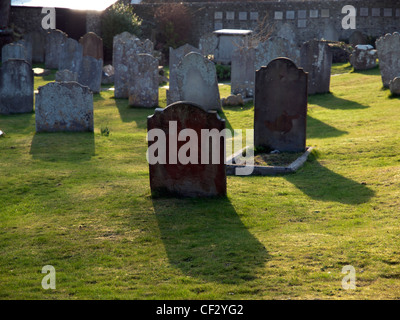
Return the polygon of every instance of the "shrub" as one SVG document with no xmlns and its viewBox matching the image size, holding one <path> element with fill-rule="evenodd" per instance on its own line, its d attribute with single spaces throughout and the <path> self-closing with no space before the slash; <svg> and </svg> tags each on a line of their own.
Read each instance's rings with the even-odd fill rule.
<svg viewBox="0 0 400 320">
<path fill-rule="evenodd" d="M 192 27 L 192 21 L 190 12 L 184 4 L 180 3 L 168 3 L 157 8 L 154 14 L 154 18 L 157 24 L 156 49 L 161 51 L 167 59 L 169 55 L 169 47 L 176 48 L 189 42 L 191 37 Z"/>
<path fill-rule="evenodd" d="M 101 29 L 106 59 L 110 61 L 112 57 L 113 41 L 114 36 L 126 31 L 139 37 L 141 33 L 141 19 L 133 12 L 133 8 L 128 4 L 117 2 L 108 9 L 107 9 L 102 18 L 101 25 Z"/>
<path fill-rule="evenodd" d="M 216 69 L 217 77 L 219 81 L 230 80 L 231 74 L 231 67 L 228 65 L 226 65 L 216 64 Z"/>
</svg>

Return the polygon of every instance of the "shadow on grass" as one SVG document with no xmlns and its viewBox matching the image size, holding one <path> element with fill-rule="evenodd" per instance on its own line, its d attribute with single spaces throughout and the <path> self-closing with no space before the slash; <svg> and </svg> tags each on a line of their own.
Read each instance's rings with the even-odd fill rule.
<svg viewBox="0 0 400 320">
<path fill-rule="evenodd" d="M 323 122 L 308 115 L 307 118 L 307 138 L 325 138 L 338 137 L 344 135 L 349 133 L 346 131 L 339 130 Z"/>
<path fill-rule="evenodd" d="M 353 101 L 345 99 L 340 98 L 336 96 L 332 93 L 327 93 L 323 94 L 316 94 L 308 97 L 308 100 L 310 104 L 314 104 L 322 107 L 334 110 L 339 109 L 343 110 L 364 109 L 369 108 L 369 106 L 360 104 L 360 103 Z"/>
<path fill-rule="evenodd" d="M 32 140 L 30 152 L 34 159 L 45 161 L 54 162 L 65 161 L 69 162 L 84 161 L 90 160 L 95 154 L 95 142 L 94 133 L 88 132 L 81 133 L 79 132 L 74 133 L 66 132 L 64 133 L 35 133 L 35 134 Z"/>
<path fill-rule="evenodd" d="M 381 76 L 379 66 L 378 64 L 377 66 L 371 69 L 365 70 L 353 70 L 351 73 L 366 75 L 373 76 Z"/>
<path fill-rule="evenodd" d="M 120 115 L 122 122 L 135 122 L 138 128 L 145 129 L 147 128 L 147 117 L 154 114 L 155 108 L 146 108 L 134 107 L 130 107 L 128 103 L 128 99 L 124 99 L 112 98 L 114 99 Z"/>
<path fill-rule="evenodd" d="M 265 261 L 269 259 L 269 255 L 265 247 L 246 229 L 229 200 L 225 198 L 201 199 L 186 199 L 182 200 L 162 198 L 153 199 L 153 206 L 162 237 L 170 263 L 178 268 L 185 274 L 191 277 L 227 284 L 235 284 L 256 279 L 258 270 L 263 267 Z"/>
<path fill-rule="evenodd" d="M 374 191 L 368 188 L 367 186 L 338 174 L 324 167 L 316 160 L 314 156 L 310 156 L 310 159 L 314 159 L 311 164 L 305 167 L 303 171 L 285 176 L 286 179 L 307 195 L 313 199 L 325 201 L 333 201 L 345 204 L 355 205 L 368 202 L 370 198 L 374 196 Z"/>
</svg>

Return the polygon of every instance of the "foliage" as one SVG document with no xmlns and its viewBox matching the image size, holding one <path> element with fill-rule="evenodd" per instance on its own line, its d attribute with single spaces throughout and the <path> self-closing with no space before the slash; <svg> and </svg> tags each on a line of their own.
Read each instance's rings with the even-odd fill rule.
<svg viewBox="0 0 400 320">
<path fill-rule="evenodd" d="M 221 81 L 230 80 L 231 74 L 231 67 L 228 65 L 216 64 L 216 71 L 218 80 Z"/>
<path fill-rule="evenodd" d="M 161 51 L 165 57 L 169 57 L 169 47 L 176 48 L 189 42 L 191 38 L 192 26 L 192 21 L 190 12 L 184 4 L 180 3 L 167 3 L 157 8 L 154 14 L 154 18 L 157 26 L 156 45 L 156 49 Z"/>
<path fill-rule="evenodd" d="M 112 55 L 113 44 L 113 40 L 114 36 L 126 31 L 137 36 L 141 36 L 141 26 L 142 20 L 133 12 L 133 8 L 129 4 L 125 4 L 121 2 L 117 2 L 105 11 L 102 17 L 101 24 L 101 31 L 106 54 L 106 58 L 110 59 Z"/>
</svg>

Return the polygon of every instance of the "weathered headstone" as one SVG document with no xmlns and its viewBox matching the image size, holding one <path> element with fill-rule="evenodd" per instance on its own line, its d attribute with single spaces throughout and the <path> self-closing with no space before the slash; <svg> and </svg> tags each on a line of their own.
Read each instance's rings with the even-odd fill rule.
<svg viewBox="0 0 400 320">
<path fill-rule="evenodd" d="M 213 33 L 209 33 L 202 35 L 199 41 L 199 49 L 204 56 L 213 55 L 215 55 L 216 50 L 218 46 L 218 41 L 217 36 Z"/>
<path fill-rule="evenodd" d="M 256 48 L 256 55 L 255 70 L 257 70 L 263 66 L 267 66 L 273 59 L 280 57 L 286 57 L 292 60 L 298 65 L 300 61 L 300 50 L 298 46 L 293 44 L 288 40 L 283 38 L 277 37 L 271 37 L 266 41 L 260 43 Z"/>
<path fill-rule="evenodd" d="M 221 120 L 215 111 L 205 111 L 199 106 L 186 102 L 179 102 L 162 109 L 156 109 L 154 115 L 148 117 L 149 151 L 150 186 L 153 193 L 157 194 L 164 193 L 190 197 L 226 196 L 225 143 L 225 120 Z M 149 136 L 152 129 L 159 129 L 165 136 L 165 141 L 157 141 L 153 143 Z M 222 135 L 218 137 L 220 144 L 215 144 L 208 134 L 213 129 Z M 154 158 L 152 150 L 157 148 L 157 143 L 159 147 L 158 152 L 158 160 Z M 178 141 L 178 136 L 182 135 L 184 128 L 189 135 L 189 140 L 186 135 Z M 182 150 L 188 151 L 188 147 L 190 151 L 189 160 L 187 160 L 188 153 L 182 154 Z M 162 150 L 164 146 L 165 155 L 163 160 Z M 209 143 L 207 146 L 206 139 Z"/>
<path fill-rule="evenodd" d="M 26 48 L 20 43 L 13 43 L 3 46 L 2 51 L 2 63 L 3 63 L 8 60 L 13 59 L 18 59 L 27 61 L 29 64 Z"/>
<path fill-rule="evenodd" d="M 147 40 L 143 42 L 135 36 L 127 32 L 123 32 L 123 33 L 115 36 L 113 40 L 113 64 L 115 75 L 114 73 L 115 96 L 117 98 L 129 98 L 129 90 L 132 84 L 132 77 L 130 64 L 135 63 L 134 60 L 137 54 L 144 53 L 152 54 L 153 49 L 153 45 L 151 41 Z"/>
<path fill-rule="evenodd" d="M 332 53 L 328 45 L 325 41 L 311 40 L 304 43 L 301 49 L 301 59 L 300 66 L 305 70 L 303 71 L 308 72 L 308 94 L 324 93 L 328 93 L 330 90 L 330 84 L 332 60 Z"/>
<path fill-rule="evenodd" d="M 249 39 L 253 31 L 249 30 L 233 29 L 224 29 L 220 30 L 217 30 L 213 32 L 216 36 L 218 45 L 214 53 L 214 61 L 218 63 L 227 64 L 231 63 L 232 57 L 232 53 L 235 49 L 243 47 L 247 47 L 249 44 Z"/>
<path fill-rule="evenodd" d="M 167 103 L 168 105 L 179 100 L 179 93 L 177 89 L 176 80 L 176 73 L 177 67 L 182 58 L 187 54 L 191 52 L 195 52 L 200 53 L 200 50 L 188 44 L 186 44 L 176 49 L 169 47 L 169 88 L 167 91 Z"/>
<path fill-rule="evenodd" d="M 80 38 L 79 43 L 82 45 L 83 49 L 83 56 L 90 56 L 95 58 L 104 60 L 103 51 L 103 42 L 102 38 L 97 35 L 97 34 L 93 32 L 89 32 Z"/>
<path fill-rule="evenodd" d="M 62 45 L 68 38 L 67 34 L 59 30 L 54 30 L 50 29 L 46 34 L 45 47 L 45 67 L 49 69 L 59 69 L 59 63 L 61 56 L 62 49 Z"/>
<path fill-rule="evenodd" d="M 370 45 L 357 45 L 352 53 L 350 57 L 350 62 L 352 66 L 353 66 L 355 70 L 367 70 L 376 67 L 377 51 Z"/>
<path fill-rule="evenodd" d="M 33 72 L 30 64 L 25 60 L 11 59 L 4 62 L 0 70 L 0 114 L 24 113 L 33 112 Z"/>
<path fill-rule="evenodd" d="M 43 31 L 32 31 L 22 37 L 32 46 L 32 62 L 37 63 L 44 63 L 45 61 L 45 51 L 46 41 L 45 32 Z"/>
<path fill-rule="evenodd" d="M 26 61 L 32 65 L 32 44 L 29 42 L 23 39 L 16 41 L 17 44 L 21 44 L 25 49 L 26 57 Z"/>
<path fill-rule="evenodd" d="M 61 45 L 61 52 L 58 69 L 61 70 L 67 69 L 79 73 L 82 65 L 83 53 L 83 48 L 81 44 L 77 41 L 73 39 L 69 38 Z"/>
<path fill-rule="evenodd" d="M 267 67 L 263 67 L 256 72 L 255 103 L 254 126 L 254 144 L 256 148 L 260 147 L 272 150 L 278 150 L 282 152 L 301 152 L 305 150 L 306 136 L 307 94 L 307 74 L 301 68 L 297 68 L 292 60 L 285 58 L 278 58 L 269 63 Z"/>
<path fill-rule="evenodd" d="M 78 81 L 81 85 L 87 86 L 91 89 L 93 93 L 99 93 L 101 89 L 102 76 L 103 70 L 103 59 L 97 59 L 91 56 L 84 56 L 82 60 L 82 64 L 78 74 Z"/>
<path fill-rule="evenodd" d="M 176 76 L 179 96 L 179 101 L 188 101 L 200 105 L 206 110 L 221 110 L 221 104 L 217 78 L 215 64 L 209 60 L 205 58 L 200 54 L 193 52 L 191 52 L 184 56 L 179 64 L 178 64 Z"/>
<path fill-rule="evenodd" d="M 379 62 L 379 66 L 381 74 L 384 87 L 389 87 L 389 82 L 396 77 L 400 77 L 400 35 L 397 31 L 392 34 L 387 34 L 376 41 L 376 47 L 378 54 Z"/>
<path fill-rule="evenodd" d="M 158 60 L 151 55 L 147 54 L 138 54 L 135 59 L 136 63 L 132 66 L 132 70 L 131 70 L 133 78 L 132 85 L 129 90 L 129 105 L 133 106 L 148 107 L 153 107 L 158 106 L 158 91 L 159 81 Z"/>
<path fill-rule="evenodd" d="M 352 34 L 349 38 L 349 44 L 353 46 L 360 45 L 364 45 L 368 43 L 368 40 L 366 35 L 361 32 L 357 30 L 352 33 Z"/>
<path fill-rule="evenodd" d="M 78 80 L 78 73 L 65 69 L 63 70 L 58 70 L 55 75 L 55 80 L 58 82 L 66 82 L 73 81 L 77 82 Z"/>
<path fill-rule="evenodd" d="M 93 122 L 93 95 L 89 88 L 76 82 L 51 82 L 44 86 L 38 88 L 38 92 L 36 96 L 35 110 L 36 116 L 36 132 L 58 132 L 62 131 L 79 132 L 84 132 L 86 131 L 93 132 L 94 123 Z"/>
<path fill-rule="evenodd" d="M 245 47 L 243 48 L 239 48 L 235 50 L 232 56 L 231 71 L 231 92 L 234 94 L 240 94 L 244 97 L 254 97 L 255 75 L 255 49 L 251 47 Z"/>
<path fill-rule="evenodd" d="M 400 77 L 397 77 L 395 78 L 389 82 L 389 87 L 392 94 L 397 96 L 400 95 Z"/>
</svg>

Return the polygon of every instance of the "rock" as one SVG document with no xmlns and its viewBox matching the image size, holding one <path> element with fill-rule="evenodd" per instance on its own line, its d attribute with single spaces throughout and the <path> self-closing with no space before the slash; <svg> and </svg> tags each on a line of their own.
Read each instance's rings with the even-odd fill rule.
<svg viewBox="0 0 400 320">
<path fill-rule="evenodd" d="M 389 86 L 390 90 L 393 95 L 400 95 L 400 77 L 397 77 L 390 81 Z"/>
<path fill-rule="evenodd" d="M 238 95 L 231 95 L 226 98 L 223 98 L 221 101 L 223 106 L 240 106 L 244 105 L 244 103 L 243 98 L 241 94 L 236 94 Z"/>
<path fill-rule="evenodd" d="M 350 62 L 352 66 L 353 66 L 355 70 L 367 70 L 376 67 L 377 51 L 370 45 L 357 45 L 354 50 L 350 57 Z"/>
<path fill-rule="evenodd" d="M 112 65 L 107 65 L 103 67 L 102 80 L 102 84 L 113 84 L 114 82 L 114 69 Z"/>
</svg>

